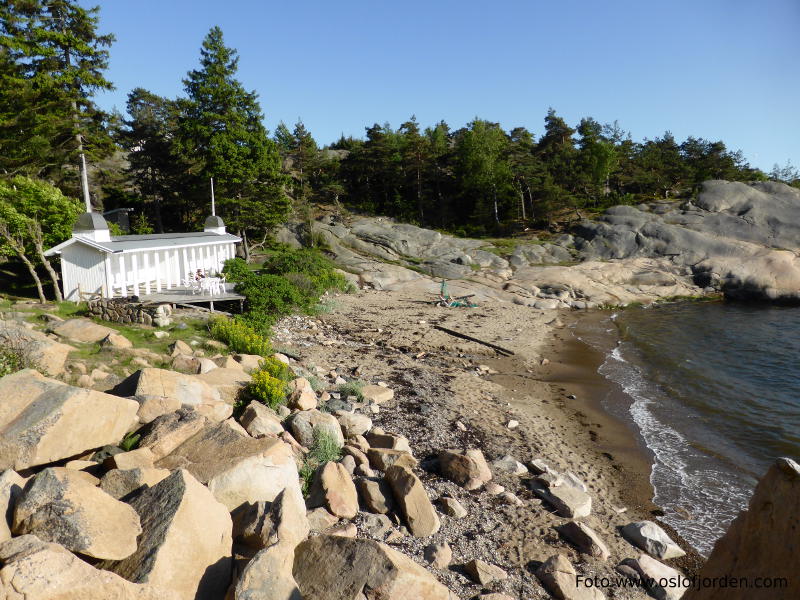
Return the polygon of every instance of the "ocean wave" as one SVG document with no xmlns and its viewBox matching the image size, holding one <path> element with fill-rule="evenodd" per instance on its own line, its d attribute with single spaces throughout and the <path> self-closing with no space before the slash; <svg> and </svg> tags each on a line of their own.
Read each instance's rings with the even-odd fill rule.
<svg viewBox="0 0 800 600">
<path fill-rule="evenodd" d="M 657 414 L 669 401 L 665 394 L 647 380 L 640 368 L 625 358 L 622 344 L 614 348 L 598 370 L 600 374 L 618 384 L 631 400 L 629 414 L 654 457 L 650 480 L 655 492 L 654 502 L 666 512 L 663 519 L 702 554 L 707 555 L 715 542 L 724 532 L 728 524 L 746 504 L 751 489 L 736 473 L 718 465 L 691 445 L 688 439 Z"/>
</svg>

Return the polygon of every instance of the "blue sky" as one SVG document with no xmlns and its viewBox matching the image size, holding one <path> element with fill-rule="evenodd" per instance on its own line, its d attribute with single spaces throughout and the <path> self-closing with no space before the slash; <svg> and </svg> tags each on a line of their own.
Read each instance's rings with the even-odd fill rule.
<svg viewBox="0 0 800 600">
<path fill-rule="evenodd" d="M 637 139 L 658 137 L 668 128 L 680 141 L 689 135 L 725 141 L 729 148 L 742 150 L 750 163 L 768 171 L 774 163 L 800 165 L 800 0 L 616 0 L 552 1 L 359 0 L 278 2 L 241 0 L 108 0 L 101 2 L 100 31 L 116 34 L 108 75 L 118 89 L 96 98 L 102 107 L 124 109 L 127 93 L 137 85 L 172 98 L 183 93 L 181 78 L 198 65 L 200 44 L 211 26 L 220 25 L 229 44 L 240 52 L 239 78 L 247 89 L 257 90 L 270 131 L 281 120 L 291 125 L 300 117 L 320 144 L 333 142 L 341 133 L 362 137 L 366 126 L 387 121 L 396 127 L 414 113 L 423 126 L 444 119 L 456 129 L 476 116 L 501 123 L 503 127 L 526 126 L 538 137 L 549 105 L 574 126 L 585 115 L 606 123 L 616 120 Z M 81 0 L 87 7 L 99 3 Z"/>
</svg>

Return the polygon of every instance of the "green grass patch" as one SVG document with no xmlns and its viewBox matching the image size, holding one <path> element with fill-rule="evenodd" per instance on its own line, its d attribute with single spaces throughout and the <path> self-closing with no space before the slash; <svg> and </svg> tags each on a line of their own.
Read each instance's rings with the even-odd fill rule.
<svg viewBox="0 0 800 600">
<path fill-rule="evenodd" d="M 315 471 L 328 462 L 337 461 L 341 458 L 341 446 L 338 441 L 331 432 L 321 428 L 314 429 L 313 442 L 308 454 L 305 457 L 303 465 L 299 468 L 299 473 L 301 480 L 301 485 L 304 497 L 308 497 L 308 495 Z"/>
<path fill-rule="evenodd" d="M 126 452 L 136 449 L 141 439 L 141 435 L 137 433 L 133 432 L 128 432 L 117 446 Z"/>
<path fill-rule="evenodd" d="M 342 394 L 342 397 L 349 396 L 355 396 L 360 401 L 364 400 L 363 392 L 364 382 L 354 379 L 338 386 L 337 391 Z"/>
</svg>

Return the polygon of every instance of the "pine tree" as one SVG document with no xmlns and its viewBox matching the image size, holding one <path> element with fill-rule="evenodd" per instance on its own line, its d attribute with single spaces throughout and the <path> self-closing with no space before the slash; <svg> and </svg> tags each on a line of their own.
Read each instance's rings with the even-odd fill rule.
<svg viewBox="0 0 800 600">
<path fill-rule="evenodd" d="M 112 153 L 114 148 L 106 126 L 108 116 L 97 108 L 91 99 L 95 92 L 114 88 L 102 73 L 108 66 L 108 48 L 115 39 L 112 35 L 97 34 L 98 8 L 84 9 L 74 0 L 8 0 L 0 5 L 0 71 L 3 92 L 0 96 L 0 166 L 8 174 L 19 173 L 42 176 L 63 182 L 70 177 L 74 183 L 81 155 L 85 154 L 88 160 L 96 160 Z"/>
<path fill-rule="evenodd" d="M 430 159 L 429 154 L 428 140 L 420 133 L 420 129 L 415 116 L 412 116 L 410 120 L 402 124 L 399 129 L 402 142 L 402 159 L 406 176 L 406 186 L 414 200 L 416 207 L 417 218 L 420 224 L 424 225 L 426 221 L 425 215 L 424 178 L 426 162 Z"/>
<path fill-rule="evenodd" d="M 190 194 L 197 219 L 207 214 L 209 201 L 209 179 L 214 177 L 215 187 L 225 219 L 242 236 L 245 253 L 248 260 L 252 246 L 249 237 L 260 236 L 263 242 L 274 228 L 286 220 L 291 203 L 284 190 L 287 180 L 280 172 L 280 158 L 276 144 L 268 136 L 262 121 L 263 117 L 256 92 L 247 92 L 236 78 L 238 63 L 237 51 L 224 45 L 222 29 L 214 26 L 204 40 L 201 49 L 200 68 L 189 72 L 184 84 L 188 98 L 180 101 L 181 113 L 178 125 L 178 151 L 189 166 L 189 170 L 194 179 Z"/>
</svg>

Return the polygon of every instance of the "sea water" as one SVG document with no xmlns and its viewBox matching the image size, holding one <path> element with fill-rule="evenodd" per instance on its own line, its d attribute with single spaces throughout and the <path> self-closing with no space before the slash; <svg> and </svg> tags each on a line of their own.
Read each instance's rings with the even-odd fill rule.
<svg viewBox="0 0 800 600">
<path fill-rule="evenodd" d="M 655 492 L 654 502 L 666 512 L 663 518 L 700 552 L 706 556 L 732 520 L 747 503 L 757 480 L 778 456 L 800 458 L 800 308 L 720 303 L 679 303 L 622 310 L 598 321 L 589 320 L 575 331 L 579 338 L 605 351 L 607 358 L 598 371 L 623 389 L 628 400 L 605 408 L 632 424 L 652 457 L 651 481 Z M 619 338 L 609 337 L 609 332 L 618 332 Z M 618 345 L 608 347 L 613 338 Z"/>
</svg>

